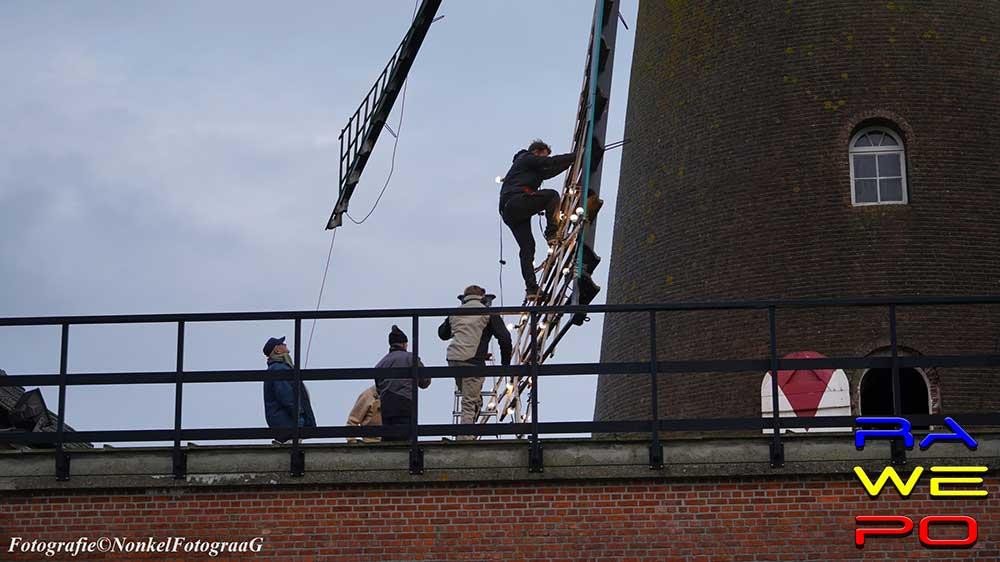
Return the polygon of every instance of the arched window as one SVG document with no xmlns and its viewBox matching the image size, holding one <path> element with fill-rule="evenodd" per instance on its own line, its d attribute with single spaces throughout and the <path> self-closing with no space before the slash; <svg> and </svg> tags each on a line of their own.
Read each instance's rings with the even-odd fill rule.
<svg viewBox="0 0 1000 562">
<path fill-rule="evenodd" d="M 852 187 L 852 204 L 857 205 L 886 204 L 906 204 L 907 198 L 905 159 L 905 151 L 900 137 L 885 127 L 871 127 L 860 130 L 852 139 L 849 150 Z"/>
</svg>

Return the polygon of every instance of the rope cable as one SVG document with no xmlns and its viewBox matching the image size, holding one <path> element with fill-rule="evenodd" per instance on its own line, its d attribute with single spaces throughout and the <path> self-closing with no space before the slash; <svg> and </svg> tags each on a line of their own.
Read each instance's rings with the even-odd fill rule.
<svg viewBox="0 0 1000 562">
<path fill-rule="evenodd" d="M 499 294 L 501 307 L 505 306 L 504 305 L 503 274 L 506 261 L 504 260 L 503 247 L 503 221 L 498 217 L 499 235 L 499 281 Z"/>
<path fill-rule="evenodd" d="M 328 255 L 321 283 L 319 294 L 317 301 L 315 310 L 318 312 L 319 308 L 320 308 L 328 274 L 337 233 L 337 229 L 334 229 L 331 239 L 330 247 L 328 251 Z M 308 365 L 312 342 L 316 324 L 316 320 L 314 317 L 310 330 L 307 346 L 304 366 L 307 367 Z"/>
</svg>

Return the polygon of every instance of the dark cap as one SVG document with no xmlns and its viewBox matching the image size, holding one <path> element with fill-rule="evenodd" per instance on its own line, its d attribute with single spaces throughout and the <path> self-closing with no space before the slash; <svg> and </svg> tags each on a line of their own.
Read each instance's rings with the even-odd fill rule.
<svg viewBox="0 0 1000 562">
<path fill-rule="evenodd" d="M 263 354 L 266 356 L 270 356 L 276 346 L 280 344 L 284 344 L 286 338 L 284 337 L 278 338 L 272 337 L 268 339 L 263 348 Z"/>
<path fill-rule="evenodd" d="M 405 333 L 400 330 L 397 325 L 393 325 L 391 330 L 388 336 L 388 341 L 390 345 L 408 343 L 408 339 Z"/>
</svg>

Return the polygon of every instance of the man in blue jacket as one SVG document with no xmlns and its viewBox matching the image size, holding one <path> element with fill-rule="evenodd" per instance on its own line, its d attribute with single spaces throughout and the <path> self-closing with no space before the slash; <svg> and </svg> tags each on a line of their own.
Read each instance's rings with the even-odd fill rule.
<svg viewBox="0 0 1000 562">
<path fill-rule="evenodd" d="M 522 275 L 526 288 L 526 298 L 531 301 L 540 297 L 534 270 L 535 242 L 531 227 L 531 218 L 544 210 L 546 220 L 545 237 L 547 242 L 552 242 L 557 238 L 560 195 L 555 189 L 539 189 L 543 181 L 555 177 L 570 167 L 575 159 L 575 155 L 571 153 L 551 157 L 551 148 L 541 140 L 535 140 L 525 149 L 520 150 L 514 155 L 511 167 L 503 179 L 500 195 L 499 210 L 504 223 L 509 227 L 520 249 L 519 256 Z"/>
<path fill-rule="evenodd" d="M 263 391 L 266 422 L 270 428 L 294 427 L 297 419 L 298 427 L 317 427 L 309 396 L 304 384 L 300 383 L 300 406 L 296 408 L 294 381 L 288 380 L 269 380 L 264 382 Z M 294 369 L 294 365 L 285 342 L 285 337 L 277 338 L 271 337 L 264 346 L 262 351 L 267 358 L 268 370 L 290 371 Z M 275 444 L 283 444 L 291 438 L 291 432 L 274 441 Z"/>
</svg>

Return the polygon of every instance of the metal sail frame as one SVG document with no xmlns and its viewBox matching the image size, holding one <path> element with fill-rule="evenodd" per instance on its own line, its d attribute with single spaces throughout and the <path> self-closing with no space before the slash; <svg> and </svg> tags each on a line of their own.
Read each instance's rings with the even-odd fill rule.
<svg viewBox="0 0 1000 562">
<path fill-rule="evenodd" d="M 352 195 L 399 94 L 442 0 L 423 0 L 406 35 L 357 109 L 339 135 L 340 147 L 339 191 L 337 202 L 325 229 L 333 229 L 341 225 Z"/>
</svg>

